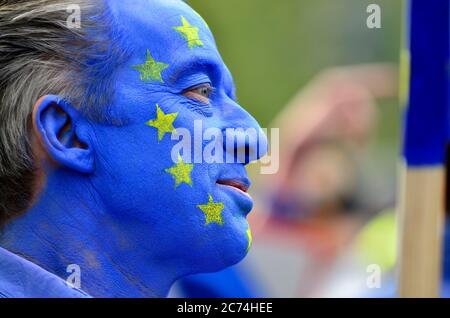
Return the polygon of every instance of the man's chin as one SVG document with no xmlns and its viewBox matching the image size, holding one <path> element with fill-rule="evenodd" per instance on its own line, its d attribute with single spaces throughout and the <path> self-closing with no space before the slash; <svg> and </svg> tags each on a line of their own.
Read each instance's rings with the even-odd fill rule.
<svg viewBox="0 0 450 318">
<path fill-rule="evenodd" d="M 216 254 L 218 257 L 217 262 L 217 266 L 214 271 L 219 271 L 226 268 L 234 265 L 238 263 L 244 259 L 247 254 L 249 246 L 248 237 L 246 231 L 239 230 L 229 235 L 225 238 L 223 238 L 221 246 L 217 246 L 218 253 Z"/>
</svg>

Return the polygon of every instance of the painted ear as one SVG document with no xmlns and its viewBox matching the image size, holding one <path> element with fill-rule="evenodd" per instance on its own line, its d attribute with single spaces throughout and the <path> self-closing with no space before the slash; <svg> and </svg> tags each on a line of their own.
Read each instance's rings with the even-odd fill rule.
<svg viewBox="0 0 450 318">
<path fill-rule="evenodd" d="M 42 145 L 50 157 L 59 164 L 82 173 L 92 173 L 94 169 L 94 162 L 92 146 L 87 135 L 87 130 L 88 126 L 86 121 L 77 110 L 61 98 L 53 95 L 46 95 L 38 100 L 34 107 L 33 116 L 33 127 Z"/>
</svg>

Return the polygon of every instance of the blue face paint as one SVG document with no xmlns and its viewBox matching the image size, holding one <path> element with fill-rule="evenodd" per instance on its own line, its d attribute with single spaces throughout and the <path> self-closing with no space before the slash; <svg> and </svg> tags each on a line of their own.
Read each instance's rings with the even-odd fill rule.
<svg viewBox="0 0 450 318">
<path fill-rule="evenodd" d="M 32 260 L 64 278 L 66 266 L 73 263 L 80 265 L 85 283 L 83 289 L 95 296 L 164 296 L 173 282 L 184 275 L 217 271 L 238 262 L 246 255 L 249 245 L 248 224 L 245 218 L 252 208 L 253 200 L 235 188 L 216 183 L 220 180 L 233 180 L 245 185 L 249 185 L 244 163 L 189 163 L 171 160 L 171 151 L 176 142 L 170 139 L 173 129 L 184 128 L 194 133 L 194 121 L 201 121 L 203 130 L 214 127 L 223 131 L 228 128 L 261 129 L 256 121 L 236 102 L 233 80 L 218 51 L 213 37 L 205 22 L 184 2 L 176 0 L 137 0 L 132 3 L 121 1 L 108 1 L 113 24 L 119 27 L 122 35 L 117 44 L 131 54 L 127 62 L 114 70 L 115 84 L 113 103 L 108 108 L 110 117 L 126 124 L 119 127 L 97 123 L 79 116 L 74 124 L 80 140 L 86 147 L 81 150 L 84 166 L 69 166 L 78 160 L 57 150 L 49 154 L 60 163 L 59 157 L 70 162 L 65 168 L 46 167 L 48 174 L 45 187 L 35 205 L 20 218 L 8 225 L 1 245 L 29 256 Z M 186 90 L 208 83 L 214 88 L 208 103 L 193 100 L 183 95 Z M 245 140 L 235 144 L 236 148 L 261 147 L 260 155 L 264 155 L 267 142 L 265 136 L 259 136 L 258 144 L 249 146 Z M 51 114 L 43 112 L 42 116 L 52 119 Z M 50 96 L 49 104 L 58 98 Z"/>
</svg>

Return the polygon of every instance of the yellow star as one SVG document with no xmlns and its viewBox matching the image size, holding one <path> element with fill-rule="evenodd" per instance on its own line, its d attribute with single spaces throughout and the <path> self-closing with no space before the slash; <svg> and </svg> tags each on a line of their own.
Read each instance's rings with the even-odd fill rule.
<svg viewBox="0 0 450 318">
<path fill-rule="evenodd" d="M 164 170 L 168 173 L 172 175 L 175 180 L 175 188 L 177 188 L 180 184 L 184 182 L 192 187 L 192 182 L 191 175 L 192 169 L 193 171 L 194 164 L 187 164 L 182 160 L 181 156 L 179 156 L 178 161 L 179 162 L 172 167 Z"/>
<path fill-rule="evenodd" d="M 216 223 L 220 225 L 224 225 L 223 224 L 222 212 L 224 208 L 224 204 L 221 202 L 214 202 L 212 197 L 213 196 L 209 195 L 209 199 L 207 204 L 199 205 L 196 206 L 205 214 L 206 221 L 205 225 L 207 225 L 211 223 Z"/>
<path fill-rule="evenodd" d="M 147 48 L 147 53 L 146 60 L 144 64 L 133 65 L 132 68 L 140 72 L 140 80 L 145 81 L 143 82 L 159 81 L 162 83 L 164 82 L 162 78 L 161 72 L 169 67 L 169 65 L 161 62 L 157 62 L 151 55 L 150 51 Z"/>
<path fill-rule="evenodd" d="M 183 16 L 181 16 L 182 24 L 182 26 L 174 27 L 174 29 L 178 32 L 187 40 L 189 49 L 190 48 L 192 48 L 196 46 L 204 46 L 203 42 L 200 40 L 199 35 L 199 28 L 191 25 L 190 24 Z"/>
<path fill-rule="evenodd" d="M 252 236 L 250 227 L 249 227 L 246 232 L 247 233 L 248 243 L 246 251 L 246 253 L 248 253 L 252 244 Z"/>
<path fill-rule="evenodd" d="M 144 124 L 148 125 L 146 126 L 150 126 L 158 129 L 158 143 L 161 141 L 166 133 L 171 133 L 175 131 L 173 124 L 178 115 L 178 113 L 174 113 L 166 114 L 162 111 L 158 104 L 156 104 L 157 114 L 157 118 L 153 120 L 150 120 Z"/>
</svg>

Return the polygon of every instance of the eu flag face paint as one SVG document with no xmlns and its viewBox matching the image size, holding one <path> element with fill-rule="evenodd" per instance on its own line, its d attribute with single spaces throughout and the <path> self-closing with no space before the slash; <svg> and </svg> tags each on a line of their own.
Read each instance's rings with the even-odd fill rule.
<svg viewBox="0 0 450 318">
<path fill-rule="evenodd" d="M 138 230 L 130 231 L 130 238 L 141 245 L 143 253 L 150 250 L 163 258 L 174 258 L 180 266 L 188 267 L 190 272 L 216 271 L 240 261 L 248 251 L 251 243 L 251 236 L 246 217 L 252 207 L 253 201 L 245 192 L 250 184 L 244 166 L 250 161 L 226 163 L 211 163 L 193 160 L 198 147 L 204 148 L 205 142 L 195 145 L 190 153 L 180 153 L 173 158 L 173 150 L 177 133 L 183 129 L 194 136 L 195 125 L 200 123 L 202 131 L 213 128 L 222 133 L 229 128 L 260 129 L 257 123 L 235 100 L 233 80 L 218 51 L 213 36 L 205 21 L 184 2 L 173 0 L 138 0 L 134 1 L 110 1 L 109 6 L 114 18 L 113 22 L 121 32 L 120 45 L 131 53 L 128 62 L 115 72 L 115 94 L 110 116 L 127 123 L 119 128 L 92 123 L 96 138 L 96 171 L 91 180 L 113 216 L 124 223 L 138 224 Z M 264 136 L 259 136 L 258 143 L 250 145 L 245 139 L 234 143 L 235 148 L 245 148 L 250 152 L 255 152 L 259 144 L 263 149 L 267 142 Z M 160 236 L 159 242 L 147 240 L 151 237 Z"/>
</svg>

